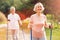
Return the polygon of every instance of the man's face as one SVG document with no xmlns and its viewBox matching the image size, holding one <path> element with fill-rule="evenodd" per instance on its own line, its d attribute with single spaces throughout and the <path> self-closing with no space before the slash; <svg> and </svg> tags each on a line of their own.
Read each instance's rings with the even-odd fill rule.
<svg viewBox="0 0 60 40">
<path fill-rule="evenodd" d="M 11 9 L 11 13 L 14 14 L 15 13 L 15 9 Z"/>
</svg>

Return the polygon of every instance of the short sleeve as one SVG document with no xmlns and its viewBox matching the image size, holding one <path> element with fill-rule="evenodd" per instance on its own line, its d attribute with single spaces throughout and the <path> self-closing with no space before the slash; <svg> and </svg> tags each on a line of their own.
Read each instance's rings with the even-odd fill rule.
<svg viewBox="0 0 60 40">
<path fill-rule="evenodd" d="M 10 19 L 10 15 L 9 14 L 7 18 L 8 18 L 9 21 Z"/>
<path fill-rule="evenodd" d="M 22 22 L 20 16 L 18 14 L 18 20 L 20 25 L 22 25 Z"/>
<path fill-rule="evenodd" d="M 17 14 L 16 13 L 17 17 L 17 20 L 21 20 L 19 15 Z"/>
<path fill-rule="evenodd" d="M 21 19 L 18 14 L 18 20 L 22 20 Z"/>
</svg>

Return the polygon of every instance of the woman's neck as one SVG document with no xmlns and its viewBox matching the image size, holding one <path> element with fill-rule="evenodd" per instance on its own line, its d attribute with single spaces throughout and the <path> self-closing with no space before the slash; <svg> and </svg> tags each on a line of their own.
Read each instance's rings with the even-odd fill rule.
<svg viewBox="0 0 60 40">
<path fill-rule="evenodd" d="M 39 16 L 42 14 L 40 13 L 35 13 Z"/>
</svg>

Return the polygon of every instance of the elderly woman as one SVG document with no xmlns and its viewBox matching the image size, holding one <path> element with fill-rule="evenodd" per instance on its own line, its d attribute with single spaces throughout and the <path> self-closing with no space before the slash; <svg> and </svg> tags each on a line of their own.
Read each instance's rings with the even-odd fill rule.
<svg viewBox="0 0 60 40">
<path fill-rule="evenodd" d="M 18 14 L 15 13 L 15 7 L 12 6 L 10 9 L 10 14 L 8 16 L 8 28 L 12 34 L 12 36 L 13 40 L 17 40 L 15 39 L 17 36 L 18 40 L 19 40 L 19 26 L 21 26 L 22 24 L 21 20 Z M 21 25 L 19 25 L 19 24 L 20 24 Z M 17 33 L 18 33 L 18 34 L 17 35 Z"/>
<path fill-rule="evenodd" d="M 40 3 L 35 4 L 33 11 L 37 12 L 30 17 L 30 21 L 28 26 L 31 30 L 32 28 L 32 40 L 47 40 L 46 37 L 45 31 L 44 27 L 49 28 L 49 24 L 48 26 L 46 22 L 47 20 L 47 19 L 45 15 L 43 14 L 44 8 L 43 4 L 39 2 Z"/>
</svg>

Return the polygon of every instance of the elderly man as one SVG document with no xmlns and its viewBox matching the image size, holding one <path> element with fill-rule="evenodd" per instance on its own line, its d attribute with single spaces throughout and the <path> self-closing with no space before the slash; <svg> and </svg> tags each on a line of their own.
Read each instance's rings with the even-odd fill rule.
<svg viewBox="0 0 60 40">
<path fill-rule="evenodd" d="M 15 38 L 17 37 L 17 40 L 18 40 L 19 40 L 19 26 L 23 25 L 22 24 L 21 20 L 18 14 L 15 13 L 15 7 L 12 6 L 10 9 L 10 14 L 8 16 L 8 28 L 11 33 L 12 33 L 12 36 L 13 40 L 16 40 Z M 17 33 L 18 33 L 18 34 L 17 35 Z"/>
</svg>

